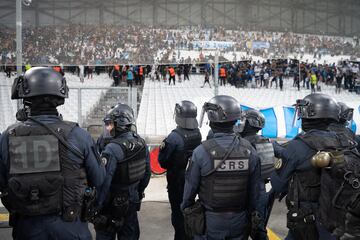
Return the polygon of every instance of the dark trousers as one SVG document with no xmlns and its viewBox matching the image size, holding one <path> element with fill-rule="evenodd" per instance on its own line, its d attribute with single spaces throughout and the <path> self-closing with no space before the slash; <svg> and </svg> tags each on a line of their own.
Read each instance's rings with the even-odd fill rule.
<svg viewBox="0 0 360 240">
<path fill-rule="evenodd" d="M 208 84 L 211 89 L 211 85 L 209 79 L 205 79 L 204 82 L 204 83 L 202 87 L 204 87 L 207 82 Z"/>
<path fill-rule="evenodd" d="M 174 228 L 175 232 L 174 240 L 185 240 L 186 238 L 184 227 L 184 220 L 182 212 L 180 206 L 183 198 L 184 184 L 185 180 L 184 177 L 184 173 L 176 174 L 169 173 L 171 174 L 167 174 L 168 188 L 168 195 L 172 213 L 171 214 L 171 221 Z"/>
<path fill-rule="evenodd" d="M 220 86 L 224 85 L 225 87 L 226 83 L 226 77 L 221 77 L 219 78 L 220 80 Z"/>
<path fill-rule="evenodd" d="M 133 85 L 133 81 L 131 80 L 127 80 L 127 85 L 128 87 L 132 87 Z"/>
<path fill-rule="evenodd" d="M 296 85 L 298 89 L 299 92 L 300 90 L 300 82 L 298 78 L 296 81 Z"/>
<path fill-rule="evenodd" d="M 23 218 L 19 218 L 13 230 L 13 235 L 14 239 L 21 240 L 45 240 L 52 239 L 65 240 L 70 239 L 91 240 L 92 238 L 90 232 L 88 228 L 88 223 L 79 221 L 71 222 L 64 222 L 60 216 L 56 215 L 47 215 L 45 216 L 29 217 Z"/>
<path fill-rule="evenodd" d="M 115 76 L 114 79 L 114 86 L 119 86 L 120 80 L 120 76 Z"/>
<path fill-rule="evenodd" d="M 173 80 L 173 84 L 175 85 L 175 76 L 170 76 L 169 79 L 169 86 L 171 84 L 171 80 Z"/>
<path fill-rule="evenodd" d="M 184 75 L 184 82 L 186 79 L 189 80 L 189 76 L 188 73 L 185 72 Z"/>
<path fill-rule="evenodd" d="M 344 89 L 349 89 L 351 80 L 352 78 L 352 77 L 348 75 L 345 77 L 344 84 Z"/>
<path fill-rule="evenodd" d="M 276 85 L 276 89 L 278 86 L 278 84 L 277 77 L 273 77 L 270 84 L 270 87 L 272 87 L 274 81 Z"/>
<path fill-rule="evenodd" d="M 303 86 L 305 89 L 306 79 L 306 75 L 302 76 L 303 78 Z"/>
<path fill-rule="evenodd" d="M 316 88 L 314 87 L 316 87 L 314 83 L 313 85 L 311 82 L 311 93 L 315 93 L 316 92 Z"/>
<path fill-rule="evenodd" d="M 11 71 L 9 69 L 5 69 L 6 76 L 9 78 L 11 78 Z"/>
<path fill-rule="evenodd" d="M 124 225 L 120 228 L 118 230 L 117 228 L 115 232 L 109 232 L 96 230 L 96 240 L 115 240 L 116 235 L 118 240 L 138 240 L 140 235 L 139 224 L 137 215 L 136 206 L 134 205 L 130 205 L 129 211 L 125 217 Z"/>
</svg>

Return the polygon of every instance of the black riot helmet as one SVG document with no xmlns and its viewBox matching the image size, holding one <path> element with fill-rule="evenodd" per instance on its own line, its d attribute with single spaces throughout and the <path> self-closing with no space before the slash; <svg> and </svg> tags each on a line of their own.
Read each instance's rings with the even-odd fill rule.
<svg viewBox="0 0 360 240">
<path fill-rule="evenodd" d="M 175 113 L 175 121 L 177 125 L 183 128 L 190 129 L 194 129 L 198 127 L 198 123 L 196 118 L 197 116 L 197 108 L 193 102 L 185 100 L 186 101 L 181 101 L 180 103 L 176 103 L 175 108 L 174 115 Z"/>
<path fill-rule="evenodd" d="M 135 124 L 135 120 L 134 116 L 133 109 L 126 104 L 119 103 L 111 108 L 107 113 L 104 119 L 104 121 L 109 120 L 113 121 L 116 125 L 117 126 L 126 126 L 130 125 Z"/>
<path fill-rule="evenodd" d="M 242 115 L 242 122 L 243 122 L 254 128 L 260 129 L 264 128 L 265 124 L 265 118 L 263 114 L 259 111 L 254 109 L 247 109 L 249 110 L 245 110 Z"/>
<path fill-rule="evenodd" d="M 25 72 L 26 75 L 15 78 L 12 88 L 12 92 L 11 99 L 19 99 L 30 98 L 47 95 L 48 96 L 53 96 L 61 98 L 67 98 L 69 90 L 66 83 L 66 79 L 59 73 L 49 67 L 33 67 Z"/>
<path fill-rule="evenodd" d="M 121 103 L 119 103 L 111 108 L 106 114 L 103 120 L 104 120 L 105 126 L 103 136 L 105 138 L 111 137 L 115 137 L 122 133 L 131 131 L 136 132 L 135 120 L 134 115 L 132 108 L 125 104 Z M 109 127 L 107 126 L 112 126 L 110 125 L 113 124 L 113 127 Z"/>
<path fill-rule="evenodd" d="M 295 104 L 297 112 L 298 117 L 302 119 L 331 119 L 337 121 L 339 121 L 340 110 L 340 106 L 338 104 L 335 99 L 328 95 L 320 93 L 316 93 L 308 95 L 303 99 L 298 99 Z"/>
<path fill-rule="evenodd" d="M 340 107 L 340 112 L 339 121 L 340 123 L 344 123 L 352 120 L 353 118 L 353 112 L 354 110 L 355 109 L 351 108 L 344 103 L 342 102 L 338 102 L 338 104 Z"/>
<path fill-rule="evenodd" d="M 219 95 L 214 97 L 207 102 L 203 105 L 201 117 L 200 122 L 200 126 L 201 126 L 204 114 L 206 111 L 209 121 L 215 123 L 222 123 L 235 122 L 240 119 L 241 115 L 241 111 L 239 102 L 234 98 L 230 96 L 224 95 Z"/>
</svg>

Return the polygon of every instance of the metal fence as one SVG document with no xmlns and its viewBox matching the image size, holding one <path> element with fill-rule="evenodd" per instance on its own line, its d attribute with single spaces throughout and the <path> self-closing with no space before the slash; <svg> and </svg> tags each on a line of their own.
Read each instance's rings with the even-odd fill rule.
<svg viewBox="0 0 360 240">
<path fill-rule="evenodd" d="M 84 128 L 90 125 L 102 125 L 102 120 L 106 112 L 114 105 L 120 102 L 127 104 L 134 109 L 135 118 L 137 114 L 138 99 L 137 88 L 119 87 L 81 87 L 73 88 L 71 87 L 69 91 L 69 98 L 65 99 L 65 104 L 57 108 L 65 120 L 77 122 Z M 5 130 L 6 127 L 14 123 L 17 109 L 17 102 L 12 100 L 11 99 L 11 85 L 0 85 L 0 108 L 1 112 L 0 117 L 0 132 Z"/>
</svg>

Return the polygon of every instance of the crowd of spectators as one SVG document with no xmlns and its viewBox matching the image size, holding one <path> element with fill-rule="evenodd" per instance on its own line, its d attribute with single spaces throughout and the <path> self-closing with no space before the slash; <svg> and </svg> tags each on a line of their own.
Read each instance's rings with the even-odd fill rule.
<svg viewBox="0 0 360 240">
<path fill-rule="evenodd" d="M 85 25 L 74 24 L 67 26 L 57 26 L 23 27 L 23 60 L 32 64 L 89 64 L 112 64 L 116 63 L 129 64 L 136 63 L 145 64 L 177 62 L 189 62 L 195 59 L 182 59 L 174 54 L 175 50 L 203 50 L 198 41 L 214 41 L 231 43 L 222 51 L 229 52 L 245 52 L 250 55 L 259 56 L 266 58 L 273 56 L 280 58 L 285 58 L 290 54 L 303 55 L 309 53 L 317 57 L 328 54 L 333 55 L 346 55 L 354 57 L 360 57 L 360 50 L 357 38 L 334 37 L 330 36 L 301 34 L 286 32 L 246 31 L 242 29 L 230 30 L 221 27 L 211 28 L 203 28 L 198 26 L 182 27 L 174 29 L 167 27 L 157 27 L 138 25 Z M 0 56 L 1 64 L 14 64 L 16 54 L 15 29 L 2 27 L 0 31 Z M 254 47 L 259 42 L 258 46 Z"/>
<path fill-rule="evenodd" d="M 219 86 L 229 84 L 236 87 L 267 88 L 278 88 L 283 91 L 284 80 L 293 79 L 293 86 L 299 90 L 302 88 L 311 89 L 312 92 L 321 91 L 321 85 L 334 85 L 336 89 L 335 93 L 339 93 L 343 89 L 360 93 L 360 71 L 358 62 L 340 62 L 337 64 L 320 64 L 300 62 L 300 67 L 298 60 L 291 60 L 278 59 L 259 62 L 242 61 L 234 63 L 224 63 L 220 65 L 219 76 Z M 214 71 L 214 65 L 206 64 L 206 70 L 211 76 Z M 207 75 L 205 75 L 204 84 L 207 79 Z"/>
</svg>

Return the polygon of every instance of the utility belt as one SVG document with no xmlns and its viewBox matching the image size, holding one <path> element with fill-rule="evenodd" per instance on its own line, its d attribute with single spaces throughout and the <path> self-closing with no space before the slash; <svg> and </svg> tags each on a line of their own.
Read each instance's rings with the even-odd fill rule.
<svg viewBox="0 0 360 240">
<path fill-rule="evenodd" d="M 99 230 L 109 232 L 115 232 L 124 225 L 125 220 L 125 216 L 126 216 L 129 210 L 130 205 L 129 194 L 127 193 L 118 193 L 120 194 L 115 194 L 109 202 L 109 204 L 105 207 L 103 211 L 96 215 L 92 221 L 96 230 Z"/>
<path fill-rule="evenodd" d="M 188 207 L 183 210 L 184 220 L 184 226 L 186 235 L 191 239 L 196 235 L 204 235 L 205 233 L 206 226 L 205 209 L 203 205 L 198 201 L 193 205 L 189 207 Z"/>
<path fill-rule="evenodd" d="M 61 216 L 62 220 L 66 222 L 75 222 L 79 217 L 81 221 L 85 222 L 90 220 L 93 215 L 94 206 L 96 198 L 96 192 L 95 188 L 87 187 L 85 191 L 82 204 L 75 203 L 71 205 L 67 206 L 60 207 L 53 211 L 48 211 L 42 213 L 40 209 L 38 210 L 38 214 L 22 214 L 17 211 L 15 211 L 12 213 L 15 218 L 13 219 L 24 218 L 30 218 L 36 216 L 54 215 Z M 35 188 L 30 191 L 30 199 L 33 201 L 39 201 L 43 200 L 39 196 L 39 189 Z M 7 191 L 4 195 L 4 199 L 7 199 Z M 53 196 L 57 198 L 61 197 L 57 195 Z M 12 222 L 16 222 L 15 220 Z M 11 210 L 11 204 L 10 207 Z"/>
</svg>

